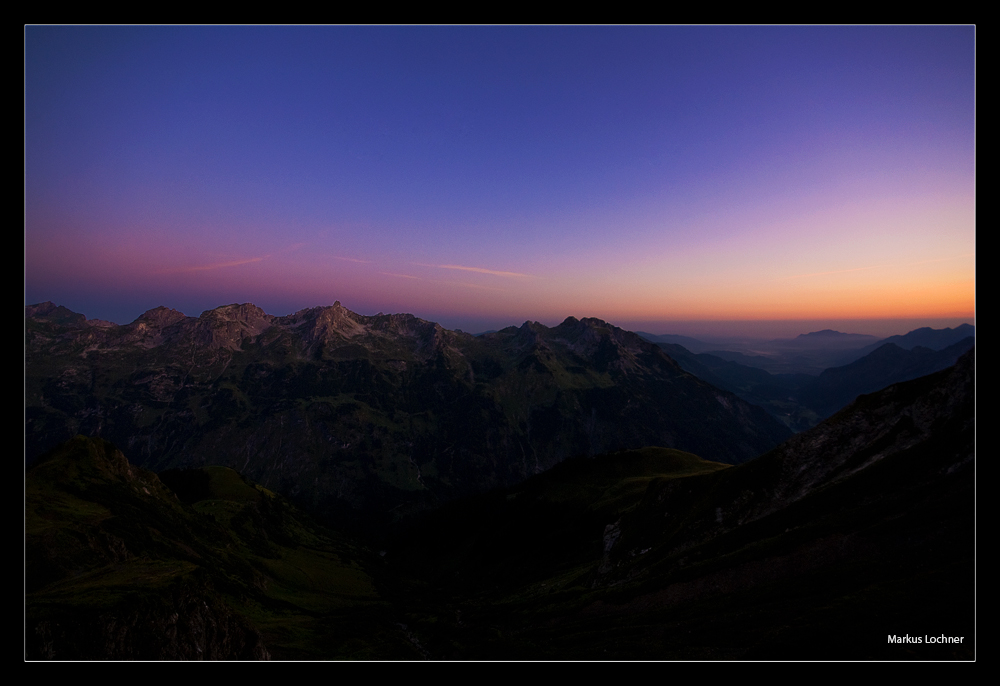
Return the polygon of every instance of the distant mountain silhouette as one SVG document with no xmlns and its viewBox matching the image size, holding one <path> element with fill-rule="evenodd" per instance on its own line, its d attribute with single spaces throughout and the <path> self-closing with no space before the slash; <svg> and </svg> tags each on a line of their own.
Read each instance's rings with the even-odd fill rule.
<svg viewBox="0 0 1000 686">
<path fill-rule="evenodd" d="M 906 350 L 892 343 L 886 343 L 864 357 L 844 366 L 825 370 L 820 376 L 804 384 L 797 394 L 799 402 L 813 409 L 821 417 L 829 416 L 861 394 L 874 392 L 891 384 L 920 377 L 951 366 L 965 353 L 975 346 L 975 338 L 969 337 L 941 350 L 933 350 L 918 346 Z"/>
<path fill-rule="evenodd" d="M 680 345 L 690 351 L 697 353 L 701 353 L 713 349 L 717 345 L 686 336 L 681 335 L 667 334 L 657 335 L 644 332 L 635 332 L 640 336 L 651 342 L 658 343 Z"/>
<path fill-rule="evenodd" d="M 975 327 L 966 323 L 955 328 L 935 329 L 928 327 L 919 328 L 902 335 L 893 336 L 883 339 L 872 345 L 868 346 L 862 350 L 863 354 L 867 354 L 882 345 L 889 343 L 893 344 L 905 350 L 911 350 L 916 347 L 922 347 L 937 351 L 951 346 L 969 337 L 975 337 Z"/>
<path fill-rule="evenodd" d="M 973 347 L 975 338 L 966 338 L 938 351 L 918 346 L 907 350 L 890 343 L 883 343 L 862 357 L 846 365 L 827 368 L 819 375 L 771 373 L 749 364 L 747 356 L 736 353 L 710 353 L 694 354 L 679 345 L 660 345 L 687 371 L 712 384 L 730 391 L 747 401 L 762 407 L 795 431 L 808 429 L 835 412 L 861 394 L 873 392 L 891 384 L 919 377 L 952 366 L 961 354 Z M 969 331 L 961 327 L 939 331 L 922 328 L 897 339 L 948 341 L 957 330 Z"/>
<path fill-rule="evenodd" d="M 809 348 L 817 347 L 826 348 L 860 348 L 877 340 L 875 336 L 864 334 L 852 334 L 839 332 L 834 330 L 827 329 L 819 331 L 802 334 L 792 339 L 777 340 L 770 342 L 774 345 L 792 348 L 798 348 L 802 347 Z"/>
</svg>

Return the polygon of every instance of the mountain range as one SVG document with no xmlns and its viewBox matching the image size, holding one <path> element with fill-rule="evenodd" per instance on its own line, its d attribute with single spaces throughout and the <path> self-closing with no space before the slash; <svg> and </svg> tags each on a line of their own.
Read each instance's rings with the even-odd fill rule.
<svg viewBox="0 0 1000 686">
<path fill-rule="evenodd" d="M 668 344 L 657 345 L 597 319 L 568 319 L 554 328 L 531 322 L 476 337 L 407 315 L 362 316 L 337 304 L 276 318 L 249 304 L 221 307 L 194 318 L 160 307 L 121 327 L 46 302 L 25 309 L 25 518 L 25 655 L 31 659 L 966 659 L 975 656 L 975 367 L 973 338 L 932 351 L 919 342 L 947 343 L 933 332 L 908 337 L 909 350 L 888 342 L 851 364 L 816 375 L 776 375 Z M 773 416 L 781 403 L 813 412 L 812 428 L 795 435 Z M 934 643 L 894 642 L 893 636 L 945 637 Z M 721 388 L 728 384 L 772 413 Z"/>
<path fill-rule="evenodd" d="M 736 464 L 750 460 L 788 438 L 792 432 L 764 411 L 683 371 L 659 346 L 600 320 L 568 318 L 552 329 L 533 321 L 480 336 L 446 330 L 439 325 L 405 314 L 362 316 L 335 303 L 277 318 L 250 304 L 222 306 L 193 318 L 163 307 L 148 311 L 126 326 L 93 321 L 50 303 L 26 307 L 26 462 L 77 434 L 100 436 L 120 446 L 140 467 L 156 470 L 217 464 L 230 467 L 314 512 L 370 523 L 381 517 L 397 517 L 459 497 L 514 484 L 570 458 L 654 445 L 687 451 L 717 462 Z"/>
</svg>

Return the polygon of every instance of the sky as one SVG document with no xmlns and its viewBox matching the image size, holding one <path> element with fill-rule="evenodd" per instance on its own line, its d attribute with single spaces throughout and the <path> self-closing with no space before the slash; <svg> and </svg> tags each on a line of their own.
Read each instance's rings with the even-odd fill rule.
<svg viewBox="0 0 1000 686">
<path fill-rule="evenodd" d="M 795 334 L 827 327 L 886 336 L 917 327 L 975 323 L 975 28 L 967 27 L 104 27 L 26 26 L 24 34 L 24 229 L 25 305 L 50 300 L 91 317 L 124 323 L 161 304 L 194 316 L 223 304 L 251 302 L 276 316 L 337 301 L 360 314 L 404 312 L 474 333 L 535 320 L 553 326 L 568 316 L 601 318 L 625 328 L 658 333 Z"/>
</svg>

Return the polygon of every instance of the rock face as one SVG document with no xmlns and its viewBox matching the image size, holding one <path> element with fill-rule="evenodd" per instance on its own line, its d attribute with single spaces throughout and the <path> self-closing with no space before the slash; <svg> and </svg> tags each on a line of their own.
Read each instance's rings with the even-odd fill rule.
<svg viewBox="0 0 1000 686">
<path fill-rule="evenodd" d="M 96 614 L 85 612 L 36 623 L 28 640 L 27 659 L 83 660 L 92 659 L 126 660 L 266 660 L 271 658 L 257 630 L 223 604 L 192 589 L 179 589 L 167 597 L 132 608 L 111 610 Z"/>
<path fill-rule="evenodd" d="M 161 306 L 125 326 L 90 326 L 83 317 L 49 304 L 26 307 L 26 460 L 79 433 L 107 438 L 122 446 L 137 464 L 154 469 L 221 463 L 313 507 L 338 511 L 388 509 L 409 502 L 416 506 L 515 483 L 571 457 L 651 445 L 673 447 L 731 464 L 753 459 L 791 434 L 765 412 L 684 372 L 657 346 L 598 319 L 569 319 L 551 329 L 535 322 L 476 337 L 404 314 L 362 316 L 336 303 L 276 318 L 249 304 L 224 306 L 192 318 Z"/>
</svg>

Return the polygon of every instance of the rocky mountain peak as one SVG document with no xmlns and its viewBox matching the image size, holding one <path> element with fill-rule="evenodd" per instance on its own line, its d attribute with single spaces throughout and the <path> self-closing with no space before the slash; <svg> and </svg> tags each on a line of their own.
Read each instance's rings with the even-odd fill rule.
<svg viewBox="0 0 1000 686">
<path fill-rule="evenodd" d="M 25 305 L 25 316 L 30 317 L 46 313 L 57 307 L 52 301 L 45 301 L 45 302 L 32 305 Z"/>
<path fill-rule="evenodd" d="M 25 318 L 36 317 L 43 317 L 56 310 L 58 306 L 49 300 L 45 302 L 25 306 Z"/>
<path fill-rule="evenodd" d="M 177 310 L 163 306 L 159 306 L 145 312 L 132 322 L 132 325 L 143 324 L 148 327 L 160 329 L 185 320 L 187 316 Z"/>
<path fill-rule="evenodd" d="M 636 367 L 637 362 L 634 357 L 647 349 L 653 350 L 654 346 L 633 333 L 626 331 L 597 318 L 585 318 L 580 320 L 570 317 L 552 330 L 553 334 L 573 351 L 586 357 L 592 357 L 600 351 L 603 357 L 611 356 L 620 360 L 619 366 L 623 369 Z"/>
<path fill-rule="evenodd" d="M 193 335 L 195 340 L 209 349 L 220 349 L 239 350 L 247 339 L 253 340 L 271 325 L 274 317 L 266 314 L 263 310 L 250 303 L 225 305 L 224 306 L 203 312 L 193 324 Z"/>
<path fill-rule="evenodd" d="M 160 345 L 170 336 L 166 331 L 172 327 L 181 325 L 191 318 L 176 310 L 162 306 L 146 311 L 124 328 L 125 334 L 120 340 L 121 343 L 134 343 L 148 348 Z M 171 333 L 177 333 L 177 329 L 171 329 Z"/>
<path fill-rule="evenodd" d="M 311 330 L 314 338 L 327 338 L 331 336 L 338 336 L 349 338 L 366 334 L 367 328 L 359 320 L 359 316 L 344 307 L 337 301 L 333 306 L 317 308 L 311 318 Z"/>
<path fill-rule="evenodd" d="M 525 321 L 517 330 L 514 340 L 516 347 L 523 349 L 530 348 L 541 344 L 540 334 L 548 329 L 538 322 Z"/>
<path fill-rule="evenodd" d="M 81 326 L 86 324 L 86 317 L 82 314 L 74 312 L 65 307 L 56 305 L 50 301 L 25 307 L 25 319 L 30 318 L 48 321 L 62 325 L 73 326 Z"/>
<path fill-rule="evenodd" d="M 254 337 L 270 326 L 275 317 L 269 315 L 260 308 L 250 303 L 242 303 L 223 306 L 203 312 L 200 318 L 207 321 L 224 322 L 233 322 L 244 326 L 246 332 Z"/>
</svg>

